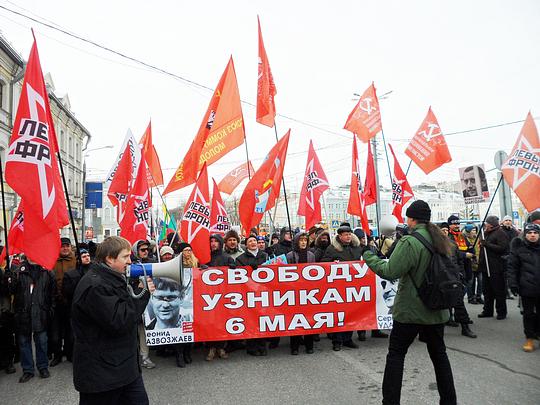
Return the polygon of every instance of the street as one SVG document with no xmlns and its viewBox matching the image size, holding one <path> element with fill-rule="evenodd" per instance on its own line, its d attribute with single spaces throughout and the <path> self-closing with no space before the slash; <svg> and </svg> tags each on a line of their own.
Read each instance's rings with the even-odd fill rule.
<svg viewBox="0 0 540 405">
<path fill-rule="evenodd" d="M 267 358 L 253 358 L 242 352 L 234 352 L 228 360 L 204 361 L 205 350 L 199 348 L 194 351 L 194 362 L 183 370 L 175 366 L 174 357 L 162 358 L 151 355 L 158 367 L 143 372 L 145 384 L 152 404 L 314 404 L 381 404 L 381 386 L 388 343 L 387 339 L 371 339 L 368 334 L 367 342 L 361 342 L 358 350 L 344 348 L 341 352 L 332 352 L 330 341 L 324 336 L 315 347 L 315 353 L 307 356 L 302 349 L 299 356 L 289 355 L 288 338 L 282 338 L 280 348 L 271 350 Z M 482 404 L 508 404 L 531 405 L 540 403 L 540 350 L 526 354 L 520 349 L 523 343 L 522 320 L 517 307 L 517 300 L 508 301 L 509 316 L 506 320 L 478 319 L 477 315 L 481 310 L 481 305 L 468 305 L 473 323 L 472 327 L 479 339 L 462 338 L 459 328 L 446 328 L 446 341 L 453 370 L 459 404 L 477 405 Z M 0 374 L 0 395 L 3 404 L 76 404 L 79 396 L 73 388 L 70 363 L 64 362 L 51 370 L 51 378 L 45 381 L 37 376 L 25 384 L 17 383 L 22 371 L 17 363 L 17 373 L 12 375 Z M 402 394 L 402 404 L 434 404 L 439 402 L 433 370 L 424 344 L 417 340 L 411 347 L 406 360 Z"/>
</svg>

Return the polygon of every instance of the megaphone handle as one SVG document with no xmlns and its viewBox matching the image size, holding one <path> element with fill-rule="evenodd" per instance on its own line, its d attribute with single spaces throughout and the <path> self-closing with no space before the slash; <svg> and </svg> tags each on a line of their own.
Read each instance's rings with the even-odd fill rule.
<svg viewBox="0 0 540 405">
<path fill-rule="evenodd" d="M 143 284 L 143 288 L 141 292 L 138 294 L 136 294 L 130 284 L 128 282 L 127 287 L 128 291 L 133 298 L 138 299 L 142 298 L 148 289 L 147 274 L 146 269 L 143 265 L 142 267 L 144 275 L 139 277 L 140 282 Z"/>
</svg>

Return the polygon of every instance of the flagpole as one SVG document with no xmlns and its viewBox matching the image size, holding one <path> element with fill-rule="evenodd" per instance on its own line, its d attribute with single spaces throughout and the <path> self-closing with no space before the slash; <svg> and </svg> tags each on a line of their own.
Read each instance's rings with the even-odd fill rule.
<svg viewBox="0 0 540 405">
<path fill-rule="evenodd" d="M 289 227 L 289 231 L 292 237 L 293 235 L 289 210 L 287 195 L 285 181 L 284 176 L 282 176 L 282 183 L 286 209 L 288 225 Z M 274 119 L 274 126 L 276 141 L 277 142 L 279 141 L 278 136 L 277 129 L 277 125 Z M 276 202 L 276 206 L 277 208 L 277 204 Z"/>
<path fill-rule="evenodd" d="M 377 142 L 375 136 L 371 141 L 373 148 L 373 155 L 375 172 L 376 184 L 376 201 L 375 205 L 377 225 L 377 232 L 379 238 L 380 236 L 379 224 L 380 222 L 380 191 L 379 180 L 377 150 Z M 368 156 L 369 159 L 369 153 Z"/>
<path fill-rule="evenodd" d="M 4 232 L 5 244 L 4 248 L 6 253 L 5 255 L 6 259 L 6 271 L 10 271 L 9 249 L 7 224 L 6 209 L 5 199 L 4 184 L 3 168 L 2 167 L 3 164 L 1 154 L 0 157 L 0 181 L 1 195 L 3 210 Z"/>
<path fill-rule="evenodd" d="M 245 129 L 244 132 L 244 141 L 246 152 L 246 157 L 247 163 L 246 161 L 248 172 L 248 176 L 249 180 L 251 180 L 251 176 L 249 160 L 248 148 L 247 144 L 247 140 L 245 132 Z"/>
<path fill-rule="evenodd" d="M 489 211 L 492 205 L 496 195 L 499 188 L 502 183 L 504 177 L 502 175 L 501 177 L 494 192 L 488 207 L 485 215 L 480 226 L 480 229 L 483 229 L 484 224 L 489 214 Z M 472 247 L 474 249 L 479 238 L 480 234 L 480 232 L 478 232 L 475 240 Z"/>
<path fill-rule="evenodd" d="M 386 158 L 390 181 L 392 184 L 392 174 L 389 159 L 387 148 L 387 144 L 385 138 L 384 132 L 381 128 L 381 131 L 383 142 Z"/>
<path fill-rule="evenodd" d="M 410 160 L 405 173 L 405 176 L 407 176 L 412 164 L 412 159 Z"/>
</svg>

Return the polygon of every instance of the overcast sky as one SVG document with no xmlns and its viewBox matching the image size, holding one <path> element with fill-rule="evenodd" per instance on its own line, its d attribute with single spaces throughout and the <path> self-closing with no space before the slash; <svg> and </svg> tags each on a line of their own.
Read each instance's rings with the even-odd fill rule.
<svg viewBox="0 0 540 405">
<path fill-rule="evenodd" d="M 265 44 L 277 88 L 276 111 L 311 125 L 277 117 L 277 126 L 280 136 L 291 127 L 291 139 L 285 173 L 287 185 L 294 189 L 301 185 L 309 142 L 312 138 L 332 186 L 349 183 L 352 135 L 341 128 L 355 104 L 353 93 L 362 93 L 374 80 L 379 95 L 393 91 L 381 104 L 383 128 L 405 168 L 409 162 L 403 152 L 431 106 L 445 134 L 524 119 L 528 111 L 540 118 L 540 1 L 534 1 L 277 1 L 90 1 L 0 1 L 0 5 L 54 23 L 74 33 L 208 87 L 215 88 L 231 53 L 234 59 L 242 99 L 254 104 L 257 84 L 257 13 L 260 17 Z M 34 28 L 44 72 L 51 72 L 59 96 L 68 93 L 74 113 L 92 135 L 90 149 L 113 144 L 115 149 L 91 152 L 87 159 L 90 178 L 105 177 L 129 126 L 138 140 L 152 117 L 154 141 L 168 182 L 197 131 L 212 93 L 159 73 L 0 9 L 0 30 L 26 60 L 32 43 L 30 27 Z M 458 167 L 482 162 L 490 170 L 496 150 L 511 151 L 522 124 L 447 136 L 453 161 L 427 176 L 412 164 L 409 180 L 414 184 L 439 180 L 458 180 Z M 275 141 L 274 130 L 256 123 L 254 106 L 243 104 L 249 152 L 256 168 Z M 208 168 L 218 182 L 225 173 L 245 160 L 245 150 L 242 146 Z M 380 162 L 381 184 L 390 186 L 386 161 Z M 361 155 L 365 160 L 367 148 L 364 144 Z M 175 193 L 169 203 L 179 201 Z"/>
</svg>

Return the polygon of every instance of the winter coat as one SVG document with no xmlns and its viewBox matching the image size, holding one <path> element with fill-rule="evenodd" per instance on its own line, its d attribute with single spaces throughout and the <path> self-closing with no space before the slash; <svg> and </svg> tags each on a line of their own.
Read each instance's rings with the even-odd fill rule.
<svg viewBox="0 0 540 405">
<path fill-rule="evenodd" d="M 503 256 L 507 255 L 509 250 L 509 241 L 505 232 L 499 226 L 489 232 L 485 232 L 485 239 L 483 243 L 483 246 L 480 251 L 479 264 L 479 270 L 487 274 L 487 269 L 484 250 L 487 252 L 489 268 L 489 274 L 503 274 L 506 266 Z"/>
<path fill-rule="evenodd" d="M 416 324 L 443 324 L 449 320 L 449 310 L 432 310 L 425 306 L 419 296 L 415 285 L 420 286 L 423 280 L 425 272 L 430 264 L 431 256 L 430 252 L 414 236 L 403 236 L 398 242 L 388 261 L 382 259 L 370 251 L 364 253 L 363 258 L 371 270 L 384 279 L 391 280 L 399 279 L 398 289 L 393 308 L 393 319 L 401 323 Z M 431 244 L 431 237 L 424 224 L 418 224 L 411 232 L 415 231 L 421 234 Z"/>
<path fill-rule="evenodd" d="M 241 255 L 245 252 L 244 251 L 240 246 L 237 246 L 237 248 L 233 250 L 231 250 L 225 246 L 223 250 L 226 254 L 227 254 L 234 260 L 235 260 Z"/>
<path fill-rule="evenodd" d="M 262 264 L 268 260 L 268 256 L 266 252 L 258 250 L 256 257 L 250 251 L 246 250 L 246 251 L 236 258 L 235 263 L 237 266 L 248 267 L 248 266 L 256 270 L 258 266 Z"/>
<path fill-rule="evenodd" d="M 66 304 L 63 300 L 62 293 L 62 285 L 65 273 L 76 268 L 77 264 L 76 256 L 72 250 L 69 255 L 66 257 L 59 256 L 53 269 L 53 273 L 55 277 L 57 287 L 56 292 L 56 296 L 57 304 Z"/>
<path fill-rule="evenodd" d="M 480 254 L 480 245 L 478 240 L 473 250 L 473 245 L 476 239 L 476 236 L 474 236 L 470 233 L 463 231 L 463 234 L 466 238 L 469 243 L 470 248 L 470 252 L 474 254 L 475 256 L 476 257 L 471 260 L 471 265 L 473 273 L 474 272 L 478 271 L 478 262 Z"/>
<path fill-rule="evenodd" d="M 512 241 L 508 264 L 508 280 L 510 288 L 517 288 L 522 297 L 540 297 L 540 242 L 532 243 L 526 240 L 520 238 L 516 238 Z"/>
<path fill-rule="evenodd" d="M 361 255 L 362 249 L 360 245 L 360 240 L 356 235 L 352 234 L 352 239 L 350 245 L 343 245 L 339 238 L 339 235 L 334 236 L 334 237 L 331 241 L 331 245 L 327 248 L 324 255 L 321 260 L 322 262 L 343 261 L 353 261 L 361 259 Z"/>
<path fill-rule="evenodd" d="M 292 241 L 282 240 L 281 241 L 267 248 L 266 251 L 269 256 L 275 256 L 286 255 L 293 249 L 292 246 Z"/>
<path fill-rule="evenodd" d="M 515 238 L 519 236 L 519 232 L 513 227 L 507 228 L 509 227 L 501 226 L 501 229 L 504 231 L 508 238 L 510 242 Z"/>
<path fill-rule="evenodd" d="M 218 250 L 211 251 L 211 260 L 205 265 L 214 267 L 221 266 L 234 266 L 235 261 L 232 257 L 223 251 L 223 239 L 220 235 L 212 235 L 212 237 L 219 241 L 219 246 Z"/>
<path fill-rule="evenodd" d="M 317 237 L 315 241 L 314 248 L 311 249 L 315 256 L 315 262 L 320 262 L 327 248 L 322 245 L 322 241 L 321 236 L 324 235 L 328 236 L 328 240 L 331 241 L 331 239 L 330 235 L 328 231 L 322 231 Z"/>
<path fill-rule="evenodd" d="M 300 252 L 299 244 L 299 240 L 301 236 L 307 237 L 307 233 L 298 233 L 293 240 L 293 250 L 286 255 L 287 263 L 291 264 L 302 263 L 311 263 L 315 262 L 315 255 L 312 251 L 307 248 L 307 260 L 300 263 L 299 250 Z"/>
<path fill-rule="evenodd" d="M 72 306 L 72 327 L 75 339 L 73 355 L 73 377 L 76 390 L 85 393 L 96 393 L 113 390 L 129 384 L 139 377 L 141 370 L 139 362 L 138 337 L 137 325 L 151 296 L 146 291 L 141 299 L 135 299 L 129 293 L 126 287 L 126 277 L 103 264 L 92 264 L 90 269 L 77 285 Z"/>
<path fill-rule="evenodd" d="M 67 305 L 69 313 L 70 312 L 74 294 L 77 286 L 83 276 L 87 273 L 90 268 L 91 264 L 86 265 L 82 265 L 76 268 L 65 273 L 64 276 L 62 286 L 62 293 L 64 300 Z"/>
<path fill-rule="evenodd" d="M 13 274 L 10 285 L 10 291 L 14 296 L 14 307 L 16 328 L 19 334 L 24 335 L 29 335 L 33 332 L 39 332 L 46 331 L 54 312 L 56 289 L 56 283 L 53 273 L 36 264 L 31 264 L 25 261 L 21 265 Z"/>
</svg>

